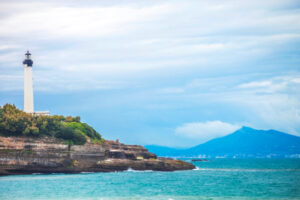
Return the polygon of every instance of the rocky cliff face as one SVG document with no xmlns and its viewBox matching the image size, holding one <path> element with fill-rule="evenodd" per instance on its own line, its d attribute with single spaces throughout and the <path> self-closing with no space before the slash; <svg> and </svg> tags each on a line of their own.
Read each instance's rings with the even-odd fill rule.
<svg viewBox="0 0 300 200">
<path fill-rule="evenodd" d="M 117 142 L 107 141 L 102 144 L 96 144 L 88 143 L 84 145 L 67 145 L 62 141 L 47 137 L 38 139 L 15 137 L 0 137 L 0 175 L 22 174 L 39 173 L 67 173 L 90 172 L 100 172 L 119 171 L 126 170 L 130 168 L 136 170 L 145 170 L 168 171 L 193 169 L 195 167 L 192 164 L 177 160 L 157 158 L 155 154 L 148 152 L 148 150 L 141 146 L 135 145 L 127 145 Z"/>
</svg>

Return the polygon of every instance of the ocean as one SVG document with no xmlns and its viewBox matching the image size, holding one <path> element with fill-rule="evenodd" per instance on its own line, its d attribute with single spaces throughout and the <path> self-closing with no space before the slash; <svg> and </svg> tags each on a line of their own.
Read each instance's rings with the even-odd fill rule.
<svg viewBox="0 0 300 200">
<path fill-rule="evenodd" d="M 193 162 L 197 166 L 197 170 L 169 172 L 135 171 L 130 169 L 123 172 L 101 173 L 61 174 L 55 174 L 17 175 L 0 177 L 0 200 L 80 200 L 84 199 L 89 200 L 153 200 L 221 200 L 225 199 L 236 200 L 248 200 L 257 199 L 261 200 L 280 199 L 300 199 L 300 159 L 213 159 L 206 162 Z"/>
</svg>

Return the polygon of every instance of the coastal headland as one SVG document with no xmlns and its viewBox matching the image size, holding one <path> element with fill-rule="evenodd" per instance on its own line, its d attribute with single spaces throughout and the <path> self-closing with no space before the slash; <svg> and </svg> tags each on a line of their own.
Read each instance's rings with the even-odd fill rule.
<svg viewBox="0 0 300 200">
<path fill-rule="evenodd" d="M 103 139 L 101 135 L 88 125 L 81 122 L 79 117 L 49 116 L 37 116 L 25 113 L 12 105 L 7 104 L 0 108 L 0 175 L 30 174 L 35 173 L 69 173 L 92 172 L 105 172 L 122 171 L 130 169 L 137 170 L 169 171 L 194 169 L 195 165 L 183 161 L 166 158 L 160 158 L 143 147 L 138 145 L 129 145 L 123 144 L 118 141 L 111 141 Z"/>
<path fill-rule="evenodd" d="M 61 141 L 51 138 L 46 137 L 38 139 L 23 137 L 0 137 L 0 175 L 30 174 L 35 173 L 69 173 L 92 172 L 105 172 L 122 171 L 130 169 L 137 170 L 169 171 L 194 169 L 194 165 L 183 161 L 164 158 L 158 158 L 155 154 L 148 152 L 148 150 L 141 146 L 135 145 L 126 145 L 121 143 L 110 141 L 106 141 L 102 144 L 87 143 L 83 145 L 68 145 Z"/>
</svg>

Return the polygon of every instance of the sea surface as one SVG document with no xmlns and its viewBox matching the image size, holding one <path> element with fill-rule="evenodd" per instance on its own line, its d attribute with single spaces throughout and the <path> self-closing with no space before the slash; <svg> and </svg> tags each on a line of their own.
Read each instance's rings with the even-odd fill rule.
<svg viewBox="0 0 300 200">
<path fill-rule="evenodd" d="M 65 174 L 35 175 L 20 175 L 0 177 L 0 200 L 79 200 L 83 199 L 90 200 L 135 200 L 142 199 L 148 200 L 152 199 L 163 200 L 221 200 L 225 199 L 234 200 L 248 200 L 257 199 L 261 200 L 280 199 L 300 199 L 300 159 L 214 159 L 207 162 L 193 162 L 197 166 L 196 170 L 169 172 L 138 171 L 130 170 L 122 172 L 100 173 Z"/>
</svg>

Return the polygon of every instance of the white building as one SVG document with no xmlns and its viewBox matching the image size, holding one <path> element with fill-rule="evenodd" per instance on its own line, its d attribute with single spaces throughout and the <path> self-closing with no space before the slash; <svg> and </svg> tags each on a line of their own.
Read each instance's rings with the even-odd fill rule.
<svg viewBox="0 0 300 200">
<path fill-rule="evenodd" d="M 50 115 L 50 112 L 48 111 L 40 111 L 34 112 L 34 107 L 33 88 L 33 83 L 32 68 L 33 62 L 31 59 L 31 55 L 28 50 L 27 53 L 25 55 L 25 60 L 23 61 L 24 67 L 24 112 L 29 113 L 36 115 Z"/>
</svg>

